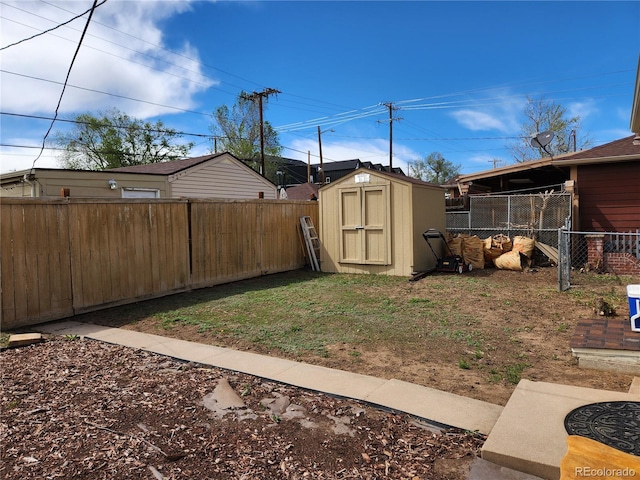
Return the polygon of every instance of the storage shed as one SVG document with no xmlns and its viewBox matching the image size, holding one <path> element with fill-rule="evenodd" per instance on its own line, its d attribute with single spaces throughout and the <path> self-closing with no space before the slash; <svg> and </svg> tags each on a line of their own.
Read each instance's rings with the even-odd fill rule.
<svg viewBox="0 0 640 480">
<path fill-rule="evenodd" d="M 320 189 L 320 213 L 321 269 L 326 272 L 383 274 L 405 276 L 435 267 L 436 259 L 421 235 L 430 227 L 445 232 L 445 192 L 442 187 L 398 174 L 361 168 L 342 178 L 325 186 Z"/>
</svg>

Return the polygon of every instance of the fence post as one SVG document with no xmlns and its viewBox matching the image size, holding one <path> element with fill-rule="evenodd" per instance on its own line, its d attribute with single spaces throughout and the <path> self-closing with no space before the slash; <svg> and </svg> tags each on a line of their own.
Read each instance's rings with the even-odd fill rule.
<svg viewBox="0 0 640 480">
<path fill-rule="evenodd" d="M 560 292 L 568 290 L 570 286 L 571 258 L 570 251 L 570 217 L 565 218 L 565 226 L 558 229 L 558 289 Z"/>
</svg>

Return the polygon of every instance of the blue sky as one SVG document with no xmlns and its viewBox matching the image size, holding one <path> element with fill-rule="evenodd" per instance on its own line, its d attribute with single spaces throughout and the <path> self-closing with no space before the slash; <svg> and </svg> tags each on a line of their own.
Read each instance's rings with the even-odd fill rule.
<svg viewBox="0 0 640 480">
<path fill-rule="evenodd" d="M 359 159 L 389 164 L 389 113 L 384 102 L 398 107 L 393 113 L 393 165 L 406 169 L 406 163 L 438 151 L 467 174 L 514 162 L 506 145 L 518 137 L 527 95 L 556 101 L 582 119 L 582 130 L 597 145 L 629 135 L 630 112 L 640 50 L 640 2 L 595 1 L 543 2 L 493 2 L 273 1 L 217 2 L 109 0 L 97 9 L 70 75 L 59 111 L 59 119 L 116 108 L 138 118 L 163 121 L 166 125 L 188 134 L 184 139 L 196 141 L 192 156 L 208 153 L 213 146 L 207 138 L 212 111 L 223 103 L 231 107 L 241 91 L 281 90 L 269 98 L 264 117 L 278 130 L 285 157 L 318 162 L 317 126 L 321 126 L 324 161 Z M 28 116 L 52 117 L 85 20 L 85 16 L 62 28 L 1 51 L 0 91 L 1 95 L 0 172 L 31 168 L 51 121 Z M 91 7 L 91 0 L 56 1 L 0 1 L 0 48 L 57 25 Z M 34 166 L 57 167 L 56 151 L 46 149 Z M 68 123 L 56 122 L 52 130 L 70 128 Z"/>
</svg>

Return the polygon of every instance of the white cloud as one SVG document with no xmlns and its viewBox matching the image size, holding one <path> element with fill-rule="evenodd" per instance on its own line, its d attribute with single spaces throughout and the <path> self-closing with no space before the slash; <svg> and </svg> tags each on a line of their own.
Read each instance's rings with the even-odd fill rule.
<svg viewBox="0 0 640 480">
<path fill-rule="evenodd" d="M 2 153 L 0 156 L 0 173 L 6 173 L 14 171 L 26 170 L 31 168 L 40 151 L 39 149 L 28 149 L 12 147 L 2 147 Z M 57 152 L 49 149 L 45 149 L 37 162 L 37 168 L 60 168 L 57 158 Z M 33 139 L 25 139 L 15 138 L 10 140 L 9 144 L 14 145 L 33 145 Z"/>
<path fill-rule="evenodd" d="M 162 33 L 157 25 L 159 21 L 189 8 L 189 1 L 138 2 L 112 0 L 97 9 L 82 44 L 69 78 L 69 83 L 89 90 L 67 87 L 59 113 L 68 113 L 103 110 L 114 106 L 135 117 L 142 118 L 177 111 L 160 105 L 168 105 L 184 109 L 195 108 L 193 95 L 214 85 L 216 81 L 203 75 L 198 60 L 198 52 L 188 44 L 184 44 L 177 55 L 164 49 Z M 52 114 L 55 109 L 66 75 L 86 20 L 86 15 L 65 27 L 3 50 L 2 69 L 13 73 L 3 73 L 0 79 L 2 87 L 0 100 L 4 110 L 24 114 L 44 113 Z M 3 3 L 3 18 L 0 24 L 3 46 L 24 39 L 67 20 L 88 6 L 85 2 L 54 1 L 54 6 L 39 2 L 7 1 Z M 147 101 L 142 103 L 88 91 L 96 90 Z M 57 84 L 37 79 L 51 80 Z"/>
<path fill-rule="evenodd" d="M 507 127 L 503 121 L 491 114 L 483 112 L 470 110 L 460 110 L 452 113 L 452 115 L 461 125 L 473 131 L 490 130 L 498 130 L 504 132 L 508 131 Z"/>
<path fill-rule="evenodd" d="M 519 118 L 523 110 L 523 107 L 526 102 L 524 98 L 505 89 L 498 89 L 493 91 L 492 96 L 468 100 L 469 108 L 462 108 L 453 112 L 450 114 L 459 124 L 468 129 L 474 131 L 497 131 L 503 133 L 513 133 L 519 131 L 520 127 L 520 122 Z"/>
<path fill-rule="evenodd" d="M 582 122 L 588 117 L 593 114 L 598 112 L 596 101 L 592 99 L 588 99 L 580 102 L 572 102 L 567 105 L 567 113 L 570 118 L 579 116 Z"/>
<path fill-rule="evenodd" d="M 219 83 L 214 79 L 205 76 L 200 65 L 198 51 L 185 41 L 174 54 L 166 49 L 160 22 L 191 8 L 191 0 L 147 1 L 110 0 L 96 10 L 73 66 L 59 110 L 59 118 L 68 118 L 76 113 L 104 111 L 114 107 L 133 117 L 142 119 L 198 108 L 194 96 Z M 2 51 L 2 69 L 6 72 L 0 73 L 0 102 L 3 111 L 23 115 L 53 116 L 70 65 L 87 19 L 87 15 L 51 32 L 17 44 Z M 0 21 L 0 46 L 8 46 L 65 22 L 90 7 L 92 3 L 63 0 L 44 2 L 18 0 L 2 1 L 2 17 Z M 48 125 L 44 121 L 41 132 L 33 126 L 26 133 L 23 123 L 14 117 L 3 115 L 1 144 L 32 146 L 40 143 Z M 39 150 L 26 148 L 0 147 L 0 171 L 5 172 L 31 168 Z M 37 168 L 58 168 L 55 152 L 45 151 L 37 162 Z M 35 138 L 24 138 L 32 132 Z M 63 128 L 63 124 L 56 124 L 55 128 Z"/>
<path fill-rule="evenodd" d="M 495 167 L 505 166 L 511 162 L 509 162 L 497 157 L 486 154 L 480 154 L 476 155 L 472 155 L 467 159 L 466 164 L 466 168 L 471 168 L 471 172 L 476 172 L 488 170 L 493 169 Z M 464 173 L 470 173 L 469 171 Z"/>
</svg>

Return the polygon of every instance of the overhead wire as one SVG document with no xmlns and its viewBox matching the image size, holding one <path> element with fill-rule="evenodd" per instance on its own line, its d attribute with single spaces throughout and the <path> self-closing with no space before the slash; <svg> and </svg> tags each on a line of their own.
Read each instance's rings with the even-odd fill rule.
<svg viewBox="0 0 640 480">
<path fill-rule="evenodd" d="M 68 24 L 90 12 L 92 8 L 90 8 L 68 20 L 53 27 L 39 33 L 10 44 L 0 48 L 0 52 L 1 51 L 6 49 L 36 38 L 47 33 L 49 33 Z M 104 4 L 108 0 L 104 0 L 95 6 L 97 8 Z M 25 10 L 19 9 L 23 11 Z"/>
<path fill-rule="evenodd" d="M 42 154 L 45 148 L 46 140 L 52 129 L 58 114 L 59 108 L 61 104 L 69 77 L 83 41 L 85 35 L 96 7 L 98 0 L 94 0 L 93 6 L 89 13 L 87 21 L 70 64 L 60 96 L 55 111 L 54 117 L 43 139 L 41 151 L 35 159 L 30 170 L 34 170 L 35 164 Z"/>
<path fill-rule="evenodd" d="M 394 103 L 399 104 L 405 104 L 401 109 L 410 110 L 417 110 L 439 108 L 462 108 L 462 106 L 473 107 L 503 104 L 505 102 L 491 103 L 477 103 L 480 101 L 489 101 L 492 99 L 463 100 L 421 105 L 410 105 L 413 103 L 430 99 L 443 98 L 477 92 L 496 90 L 500 88 L 505 88 L 510 85 L 480 89 L 476 89 L 429 97 L 425 97 L 421 99 L 402 100 Z M 361 111 L 350 109 L 350 110 L 330 116 L 324 118 L 320 125 L 321 127 L 336 126 L 352 121 L 363 119 L 384 112 L 384 110 L 374 113 Z M 279 133 L 293 133 L 293 132 L 317 127 L 318 123 L 315 119 L 275 127 Z M 252 83 L 259 84 L 222 70 L 216 67 L 210 66 L 184 55 L 146 41 L 105 24 L 100 24 L 106 27 L 144 42 L 193 61 L 199 62 L 199 64 Z M 99 91 L 77 86 L 66 85 L 73 88 L 77 88 L 103 94 L 134 101 L 138 101 L 166 108 L 170 108 L 187 113 L 192 113 L 209 116 L 209 113 L 197 112 L 155 103 L 124 96 Z M 610 72 L 605 74 L 600 74 L 576 78 L 588 78 L 601 76 L 609 74 L 614 74 L 620 72 Z M 43 3 L 68 11 L 56 5 L 43 1 Z M 320 102 L 337 107 L 338 105 L 327 102 Z M 296 95 L 286 94 L 294 97 L 307 99 L 305 97 L 297 97 Z M 544 82 L 531 82 L 527 84 L 546 83 Z M 605 88 L 603 87 L 585 87 L 588 88 Z M 453 141 L 457 140 L 452 138 L 446 140 Z M 50 81 L 45 79 L 39 79 L 44 81 Z M 9 73 L 16 74 L 15 72 L 7 72 Z M 621 72 L 625 72 L 629 70 L 623 70 Z M 38 79 L 36 76 L 31 78 Z M 182 77 L 189 81 L 192 80 Z M 557 79 L 555 82 L 562 81 Z M 447 104 L 452 106 L 445 107 Z M 59 84 L 61 82 L 52 82 Z M 288 108 L 296 108 L 294 107 L 285 107 Z M 99 23 L 94 20 L 94 23 Z M 515 95 L 512 97 L 519 97 Z M 101 37 L 93 36 L 97 38 Z M 171 65 L 175 65 L 168 62 Z M 107 41 L 106 39 L 101 39 Z"/>
<path fill-rule="evenodd" d="M 181 111 L 185 113 L 190 113 L 210 117 L 212 114 L 205 112 L 201 112 L 185 109 L 182 108 L 135 98 L 123 95 L 116 94 L 79 86 L 71 84 L 67 84 L 67 87 L 100 94 L 146 104 Z M 8 74 L 36 80 L 54 84 L 62 85 L 65 83 L 43 78 L 0 69 L 0 72 Z"/>
<path fill-rule="evenodd" d="M 197 71 L 186 67 L 129 47 L 118 43 L 95 34 L 87 34 L 89 36 L 154 60 L 201 76 L 208 79 L 215 84 L 223 83 L 234 87 L 244 91 L 244 87 L 239 86 L 225 81 L 218 78 L 211 77 L 200 71 Z M 199 60 L 166 48 L 100 22 L 94 20 L 94 24 L 100 25 L 154 47 L 193 62 L 203 67 L 209 68 L 254 84 L 259 85 L 260 84 L 204 63 Z M 135 64 L 180 78 L 188 82 L 197 84 L 203 87 L 209 88 L 213 88 L 219 91 L 234 96 L 238 93 L 227 91 L 214 85 L 206 85 L 196 81 L 191 78 L 172 72 L 168 72 L 158 67 L 137 61 L 131 58 L 121 56 L 90 45 L 85 45 L 85 47 Z M 292 94 L 286 93 L 283 95 L 314 101 L 326 105 L 338 106 L 322 100 L 315 100 L 308 97 L 303 97 Z M 9 4 L 16 9 L 47 21 L 54 22 L 53 20 Z M 36 28 L 17 21 L 4 16 L 0 16 L 2 18 L 25 27 L 34 29 Z M 40 0 L 44 3 L 69 13 L 73 12 L 45 1 Z M 66 41 L 73 41 L 69 39 L 59 35 L 52 35 Z M 304 110 L 294 106 L 289 108 Z M 289 101 L 295 105 L 296 101 Z M 302 105 L 309 105 L 307 102 Z"/>
</svg>

